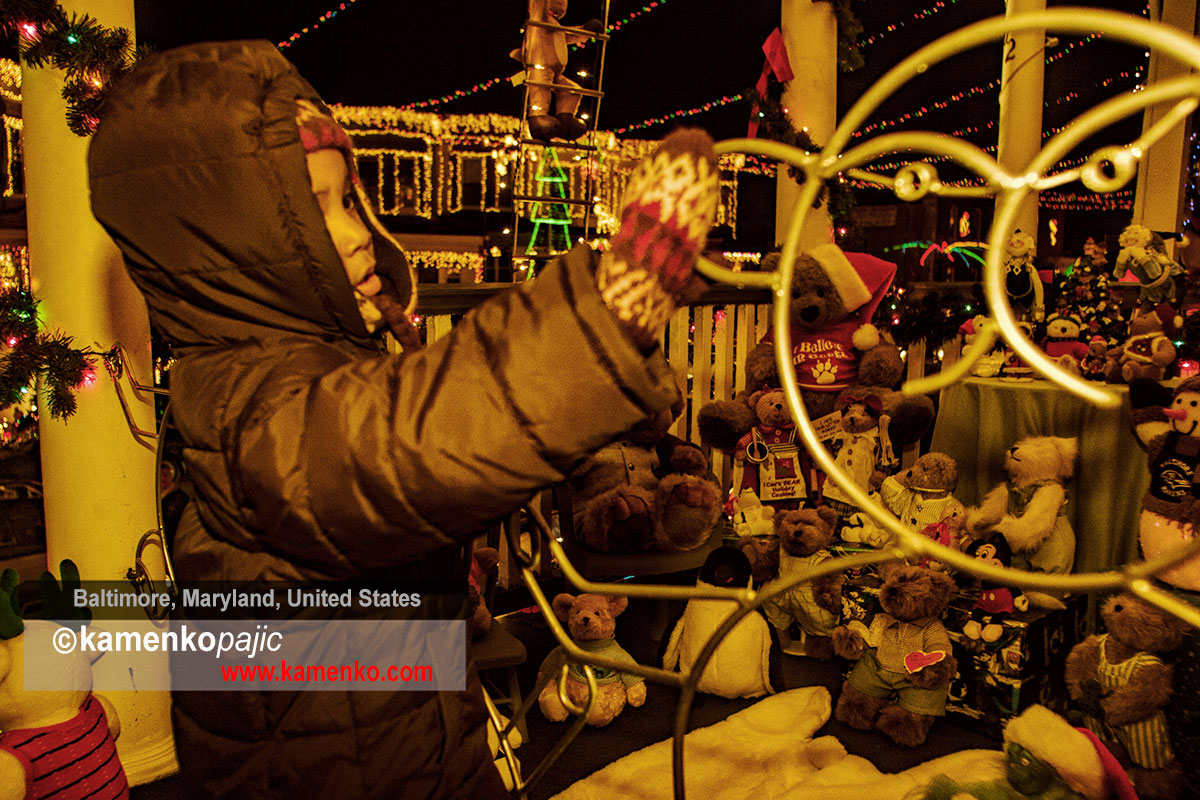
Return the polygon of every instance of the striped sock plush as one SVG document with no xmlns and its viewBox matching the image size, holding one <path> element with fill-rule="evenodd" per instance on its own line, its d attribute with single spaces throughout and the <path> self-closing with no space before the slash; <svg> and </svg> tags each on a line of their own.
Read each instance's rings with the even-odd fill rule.
<svg viewBox="0 0 1200 800">
<path fill-rule="evenodd" d="M 711 137 L 699 129 L 680 129 L 666 137 L 654 154 L 637 165 L 626 187 L 619 214 L 620 228 L 601 259 L 598 276 L 602 296 L 636 344 L 646 350 L 654 346 L 692 281 L 694 265 L 714 220 L 719 196 L 717 162 Z"/>
</svg>

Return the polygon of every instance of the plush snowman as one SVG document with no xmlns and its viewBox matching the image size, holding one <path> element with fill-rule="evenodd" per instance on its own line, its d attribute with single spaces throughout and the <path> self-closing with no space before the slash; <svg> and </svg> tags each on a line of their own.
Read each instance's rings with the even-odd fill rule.
<svg viewBox="0 0 1200 800">
<path fill-rule="evenodd" d="M 1182 381 L 1170 396 L 1162 385 L 1152 380 L 1136 380 L 1131 384 L 1130 391 L 1132 424 L 1140 443 L 1147 451 L 1152 481 L 1144 497 L 1139 529 L 1139 539 L 1143 558 L 1151 559 L 1178 547 L 1192 539 L 1194 527 L 1200 520 L 1200 487 L 1196 468 L 1200 460 L 1200 377 Z M 1200 591 L 1200 557 L 1194 557 L 1159 575 L 1160 579 L 1180 588 Z"/>
</svg>

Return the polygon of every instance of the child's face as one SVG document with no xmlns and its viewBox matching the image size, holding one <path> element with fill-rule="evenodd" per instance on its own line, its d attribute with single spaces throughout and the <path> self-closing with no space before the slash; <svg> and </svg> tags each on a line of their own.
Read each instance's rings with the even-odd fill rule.
<svg viewBox="0 0 1200 800">
<path fill-rule="evenodd" d="M 379 277 L 375 273 L 375 258 L 371 234 L 359 215 L 354 202 L 355 190 L 350 179 L 345 158 L 340 150 L 322 149 L 307 154 L 307 164 L 313 193 L 317 200 L 327 228 L 348 277 L 356 292 L 366 298 L 376 295 L 382 289 Z"/>
</svg>

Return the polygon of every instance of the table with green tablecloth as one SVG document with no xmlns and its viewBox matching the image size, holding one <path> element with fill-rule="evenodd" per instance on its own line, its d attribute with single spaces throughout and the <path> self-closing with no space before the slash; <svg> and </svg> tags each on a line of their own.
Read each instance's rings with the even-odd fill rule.
<svg viewBox="0 0 1200 800">
<path fill-rule="evenodd" d="M 1129 427 L 1128 388 L 1120 384 L 1106 387 L 1122 395 L 1122 405 L 1114 410 L 1096 407 L 1048 381 L 1037 379 L 1011 380 L 991 378 L 969 378 L 942 390 L 930 450 L 947 453 L 958 462 L 959 481 L 955 496 L 969 506 L 978 504 L 989 491 L 1006 479 L 1004 464 L 1007 450 L 1021 438 L 1037 435 L 1076 437 L 1080 443 L 1075 478 L 1067 483 L 1067 514 L 1077 535 L 1075 572 L 1102 571 L 1136 559 L 1138 523 L 1142 497 L 1149 484 L 1148 460 Z"/>
</svg>

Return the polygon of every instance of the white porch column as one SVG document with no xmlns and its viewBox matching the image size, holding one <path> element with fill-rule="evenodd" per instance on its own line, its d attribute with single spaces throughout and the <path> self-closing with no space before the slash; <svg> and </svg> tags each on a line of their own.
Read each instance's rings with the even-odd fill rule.
<svg viewBox="0 0 1200 800">
<path fill-rule="evenodd" d="M 999 98 L 999 120 L 998 163 L 1011 174 L 1019 175 L 1031 162 L 1041 147 L 1044 72 L 1045 30 L 1031 30 L 1008 34 L 1004 42 L 1001 86 Z M 1038 237 L 1038 195 L 1032 194 L 1021 204 L 1016 217 L 1016 228 L 1032 235 L 1036 241 Z M 1046 6 L 1045 0 L 1008 0 L 1006 16 L 1010 17 L 1021 13 L 1043 11 Z"/>
<path fill-rule="evenodd" d="M 1154 143 L 1141 158 L 1137 175 L 1132 221 L 1156 231 L 1178 232 L 1184 208 L 1189 152 L 1187 133 L 1188 122 L 1184 119 Z M 1196 0 L 1163 0 L 1160 21 L 1194 36 L 1196 27 Z M 1152 51 L 1146 83 L 1165 81 L 1186 75 L 1191 70 L 1176 60 Z M 1160 104 L 1147 108 L 1143 116 L 1143 131 L 1157 123 L 1170 109 L 1170 104 Z M 1172 252 L 1176 242 L 1167 241 L 1168 252 Z"/>
<path fill-rule="evenodd" d="M 837 123 L 837 27 L 832 3 L 809 0 L 781 0 L 781 29 L 794 76 L 785 86 L 782 100 L 795 127 L 806 130 L 817 144 L 824 146 L 831 137 Z M 775 233 L 776 242 L 782 245 L 800 192 L 798 184 L 787 174 L 786 167 L 781 167 L 777 180 L 776 220 Z M 826 206 L 809 211 L 800 241 L 801 252 L 817 245 L 834 241 L 831 220 Z"/>
<path fill-rule="evenodd" d="M 107 350 L 120 341 L 132 360 L 132 369 L 142 383 L 151 383 L 150 335 L 144 301 L 125 273 L 117 248 L 91 215 L 85 162 L 88 140 L 70 132 L 65 121 L 65 102 L 61 96 L 63 76 L 60 70 L 23 68 L 23 139 L 27 193 L 27 223 L 33 285 L 45 326 L 74 337 L 76 347 Z M 156 526 L 157 481 L 154 450 L 133 437 L 110 378 L 98 362 L 96 381 L 78 391 L 78 411 L 66 422 L 52 420 L 43 405 L 39 421 L 49 567 L 56 574 L 60 560 L 70 557 L 78 566 L 83 580 L 123 581 L 141 535 Z M 137 786 L 177 770 L 170 721 L 169 693 L 134 691 L 145 671 L 161 669 L 163 682 L 169 667 L 165 653 L 158 661 L 139 658 L 136 671 L 123 664 L 121 653 L 109 653 L 95 664 L 96 673 L 122 676 L 130 691 L 105 692 L 116 708 L 123 727 L 117 748 L 130 783 Z M 134 30 L 134 0 L 60 0 L 66 13 L 88 13 L 103 25 Z M 155 427 L 153 403 L 139 399 L 124 385 L 138 427 L 151 430 Z M 146 553 L 148 564 L 161 557 L 156 550 Z"/>
</svg>

